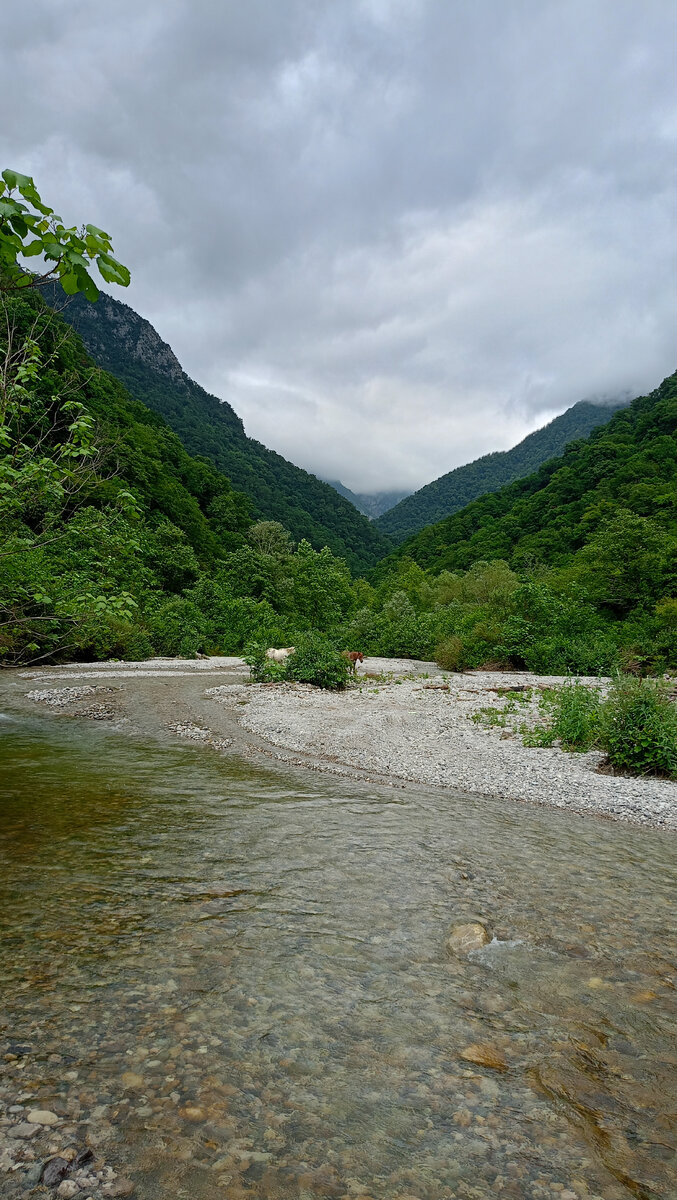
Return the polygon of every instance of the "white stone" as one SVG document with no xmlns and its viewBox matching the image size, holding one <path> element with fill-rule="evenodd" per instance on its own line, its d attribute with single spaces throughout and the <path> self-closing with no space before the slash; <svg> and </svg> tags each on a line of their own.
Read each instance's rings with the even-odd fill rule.
<svg viewBox="0 0 677 1200">
<path fill-rule="evenodd" d="M 50 1126 L 57 1124 L 60 1119 L 55 1113 L 49 1110 L 33 1109 L 27 1115 L 27 1120 L 32 1123 Z"/>
<path fill-rule="evenodd" d="M 73 1180 L 63 1180 L 56 1189 L 56 1195 L 67 1198 L 65 1200 L 71 1200 L 81 1190 L 78 1184 Z"/>
</svg>

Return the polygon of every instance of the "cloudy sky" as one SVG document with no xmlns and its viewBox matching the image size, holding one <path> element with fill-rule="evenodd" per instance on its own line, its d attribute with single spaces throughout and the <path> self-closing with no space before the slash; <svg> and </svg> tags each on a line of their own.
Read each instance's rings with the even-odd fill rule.
<svg viewBox="0 0 677 1200">
<path fill-rule="evenodd" d="M 27 0 L 3 11 L 0 62 L 4 99 L 0 143 L 2 164 L 33 175 L 44 197 L 71 223 L 88 220 L 111 231 L 117 254 L 133 271 L 132 287 L 115 293 L 150 319 L 194 378 L 235 407 L 250 433 L 304 467 L 358 489 L 413 488 L 489 450 L 506 448 L 578 399 L 647 391 L 677 367 L 677 6 L 670 0 L 120 0 Z"/>
</svg>

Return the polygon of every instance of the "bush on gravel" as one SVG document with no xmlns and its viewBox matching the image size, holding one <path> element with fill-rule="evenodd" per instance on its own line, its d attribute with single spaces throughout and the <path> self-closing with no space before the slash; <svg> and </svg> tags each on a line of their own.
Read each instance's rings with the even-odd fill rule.
<svg viewBox="0 0 677 1200">
<path fill-rule="evenodd" d="M 654 775 L 677 779 L 677 709 L 669 696 L 665 684 L 660 681 L 626 676 L 616 680 L 601 710 L 600 746 L 606 752 L 608 765 L 617 770 L 637 775 Z"/>
<path fill-rule="evenodd" d="M 329 689 L 339 689 L 345 687 L 348 677 L 348 663 L 339 650 L 335 648 L 327 638 L 315 631 L 300 635 L 297 639 L 295 651 L 285 662 L 285 678 Z"/>
<path fill-rule="evenodd" d="M 465 653 L 463 641 L 460 637 L 452 635 L 437 645 L 435 652 L 435 662 L 442 669 L 454 672 L 462 672 L 465 665 Z"/>
</svg>

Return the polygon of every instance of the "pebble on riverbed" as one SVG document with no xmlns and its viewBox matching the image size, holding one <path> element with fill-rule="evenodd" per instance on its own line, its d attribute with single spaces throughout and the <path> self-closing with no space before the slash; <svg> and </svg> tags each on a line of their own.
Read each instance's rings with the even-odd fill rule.
<svg viewBox="0 0 677 1200">
<path fill-rule="evenodd" d="M 99 693 L 111 693 L 119 689 L 102 686 L 83 685 L 76 687 L 65 687 L 39 690 L 35 689 L 27 692 L 27 698 L 34 701 L 46 703 L 53 707 L 63 707 L 77 702 L 85 697 Z"/>
<path fill-rule="evenodd" d="M 13 1099 L 6 1086 L 0 1085 L 0 1176 L 4 1177 L 0 1190 L 3 1197 L 21 1199 L 39 1185 L 65 1200 L 78 1196 L 86 1200 L 102 1200 L 106 1197 L 116 1198 L 133 1197 L 135 1186 L 131 1180 L 117 1174 L 88 1144 L 78 1144 L 79 1138 L 97 1140 L 95 1123 L 86 1119 L 79 1130 L 71 1124 L 67 1126 L 63 1117 L 48 1108 L 26 1108 L 26 1102 L 33 1098 L 33 1093 L 20 1094 Z"/>
<path fill-rule="evenodd" d="M 446 943 L 447 952 L 454 955 L 465 956 L 472 951 L 480 949 L 489 943 L 491 939 L 486 927 L 478 921 L 455 925 L 449 933 Z"/>
<path fill-rule="evenodd" d="M 201 743 L 215 749 L 224 749 L 229 748 L 232 744 L 232 739 L 216 737 L 210 730 L 191 724 L 171 723 L 168 728 L 177 736 L 187 738 L 193 741 Z"/>
<path fill-rule="evenodd" d="M 69 715 L 100 721 L 111 720 L 119 716 L 118 711 L 109 703 L 94 703 L 82 708 L 73 709 L 72 707 L 82 700 L 98 693 L 112 693 L 120 690 L 116 687 L 83 685 L 76 687 L 65 687 L 50 689 L 32 690 L 27 693 L 27 698 L 34 701 L 45 703 L 55 708 L 69 708 Z"/>
</svg>

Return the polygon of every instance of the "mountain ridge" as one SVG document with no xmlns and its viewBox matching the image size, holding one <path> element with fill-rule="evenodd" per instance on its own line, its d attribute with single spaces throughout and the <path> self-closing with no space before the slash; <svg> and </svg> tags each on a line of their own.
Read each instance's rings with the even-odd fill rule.
<svg viewBox="0 0 677 1200">
<path fill-rule="evenodd" d="M 649 524 L 677 540 L 677 427 L 677 373 L 666 378 L 656 390 L 619 408 L 605 425 L 596 427 L 586 439 L 567 444 L 564 454 L 541 465 L 537 471 L 473 501 L 462 509 L 414 534 L 371 572 L 374 579 L 384 579 L 404 557 L 436 572 L 466 570 L 475 562 L 503 559 L 516 570 L 537 562 L 555 568 L 567 563 L 607 523 L 620 515 L 621 521 L 642 519 L 649 535 Z M 613 570 L 622 571 L 632 568 L 633 558 L 643 552 L 631 539 L 627 548 L 619 553 Z"/>
<path fill-rule="evenodd" d="M 569 443 L 588 436 L 595 427 L 606 424 L 615 411 L 627 405 L 628 400 L 618 400 L 604 405 L 583 399 L 508 450 L 492 452 L 442 475 L 404 499 L 376 520 L 377 527 L 397 542 L 402 542 L 427 526 L 437 523 L 483 495 L 494 492 L 520 478 L 526 477 L 551 458 L 558 457 Z"/>
</svg>

